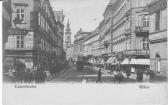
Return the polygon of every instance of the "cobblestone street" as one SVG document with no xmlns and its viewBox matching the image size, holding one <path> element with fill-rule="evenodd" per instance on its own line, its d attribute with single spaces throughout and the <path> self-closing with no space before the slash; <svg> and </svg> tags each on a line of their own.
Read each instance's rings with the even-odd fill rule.
<svg viewBox="0 0 168 105">
<path fill-rule="evenodd" d="M 58 82 L 63 83 L 96 83 L 97 77 L 97 71 L 90 67 L 85 66 L 83 71 L 77 71 L 75 66 L 71 66 L 67 68 L 70 68 L 68 69 L 63 71 L 53 79 L 50 81 L 48 82 L 51 83 L 60 83 Z M 112 74 L 106 74 L 102 73 L 102 78 L 101 76 L 102 82 L 103 83 L 114 83 L 114 75 Z M 123 79 L 122 83 L 127 82 L 127 83 L 130 82 L 136 82 L 136 80 L 132 79 L 128 79 L 124 78 L 124 81 Z"/>
</svg>

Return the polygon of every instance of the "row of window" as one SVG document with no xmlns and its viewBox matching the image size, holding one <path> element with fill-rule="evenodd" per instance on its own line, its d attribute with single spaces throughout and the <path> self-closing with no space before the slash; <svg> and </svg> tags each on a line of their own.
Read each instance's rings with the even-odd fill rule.
<svg viewBox="0 0 168 105">
<path fill-rule="evenodd" d="M 50 7 L 51 7 L 49 2 L 45 0 L 41 0 L 40 4 L 41 8 L 42 11 L 45 12 L 45 16 L 46 14 L 49 19 L 50 17 L 49 21 L 50 19 L 51 23 L 56 23 L 54 22 L 55 18 L 53 18 L 54 16 L 54 14 Z M 63 33 L 63 31 L 60 26 L 55 24 L 51 24 L 54 29 L 58 29 L 56 30 L 60 33 Z M 44 25 L 47 26 L 45 27 L 51 29 L 48 24 Z"/>
<path fill-rule="evenodd" d="M 38 39 L 38 44 L 41 49 L 42 50 L 50 52 L 55 51 L 56 53 L 58 49 L 56 49 L 56 48 L 51 46 L 49 43 L 42 39 Z M 24 48 L 25 44 L 26 44 L 24 38 L 26 37 L 23 35 L 17 35 L 16 38 L 16 48 Z"/>
<path fill-rule="evenodd" d="M 58 40 L 57 38 L 54 34 L 54 33 L 51 29 L 44 17 L 39 13 L 38 16 L 38 25 L 41 26 L 42 29 L 49 33 L 49 36 L 50 34 L 53 40 L 54 38 L 54 42 L 55 40 L 57 44 Z M 25 7 L 23 6 L 18 6 L 20 7 L 17 7 L 16 11 L 16 15 L 21 21 L 22 19 L 21 23 L 25 23 Z M 18 36 L 17 39 L 18 40 L 17 43 L 17 48 L 23 48 L 24 47 L 24 43 L 23 38 L 21 40 L 21 37 L 25 37 L 23 36 Z"/>
<path fill-rule="evenodd" d="M 84 49 L 86 51 L 90 51 L 96 49 L 100 48 L 99 47 L 99 43 L 97 43 L 99 42 L 95 43 L 85 46 Z"/>
<path fill-rule="evenodd" d="M 120 18 L 120 17 L 124 15 L 127 10 L 128 12 L 129 6 L 130 8 L 130 4 L 129 0 L 127 0 L 123 6 L 121 8 L 115 15 L 114 17 L 114 21 L 117 22 Z"/>
<path fill-rule="evenodd" d="M 115 38 L 125 33 L 126 29 L 128 29 L 130 26 L 129 20 L 125 21 L 127 22 L 124 22 L 118 26 L 117 27 L 116 29 L 115 27 L 113 34 L 113 38 Z M 149 17 L 146 15 L 139 18 L 142 18 L 140 19 L 140 23 L 142 23 L 142 26 L 145 27 L 149 27 Z"/>
<path fill-rule="evenodd" d="M 116 27 L 118 28 L 115 28 L 113 34 L 113 38 L 115 38 L 125 33 L 125 30 L 130 27 L 129 24 L 130 26 L 129 21 L 125 21 L 127 22 L 124 22 L 121 24 Z"/>
<path fill-rule="evenodd" d="M 115 45 L 113 47 L 114 52 L 118 52 L 128 50 L 128 43 L 125 41 L 121 42 L 123 43 L 118 43 Z"/>
<path fill-rule="evenodd" d="M 58 39 L 58 37 L 56 36 L 51 28 L 48 23 L 45 19 L 41 14 L 42 13 L 39 13 L 38 18 L 38 25 L 44 30 L 48 33 L 55 42 L 56 43 L 60 45 L 62 45 L 59 43 L 61 43 Z"/>
<path fill-rule="evenodd" d="M 125 41 L 120 42 L 122 43 L 117 43 L 113 45 L 113 48 L 114 52 L 118 52 L 122 51 L 129 50 L 129 42 L 125 40 Z M 142 48 L 137 48 L 139 49 L 148 50 L 149 48 L 149 42 L 145 39 L 147 38 L 142 38 L 144 39 L 141 44 L 142 46 Z"/>
<path fill-rule="evenodd" d="M 49 3 L 48 5 L 49 1 L 48 3 L 47 0 L 41 0 L 40 2 L 40 6 L 41 8 L 40 9 L 44 12 L 45 12 L 48 17 L 52 17 L 49 7 Z"/>
<path fill-rule="evenodd" d="M 149 26 L 151 34 L 153 32 L 167 29 L 167 9 L 163 9 L 165 10 L 160 10 L 155 13 L 150 15 L 150 24 L 149 22 L 150 26 L 150 28 Z"/>
<path fill-rule="evenodd" d="M 41 50 L 46 51 L 52 53 L 52 52 L 56 52 L 58 55 L 60 51 L 59 52 L 59 48 L 57 48 L 54 46 L 53 46 L 49 43 L 43 39 L 38 39 L 40 40 L 40 44 L 39 42 Z"/>
</svg>

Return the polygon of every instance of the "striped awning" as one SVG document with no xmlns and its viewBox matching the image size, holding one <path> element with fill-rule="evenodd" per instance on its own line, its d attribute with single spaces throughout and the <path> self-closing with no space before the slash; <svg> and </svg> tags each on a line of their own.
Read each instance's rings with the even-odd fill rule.
<svg viewBox="0 0 168 105">
<path fill-rule="evenodd" d="M 113 61 L 117 58 L 115 57 L 111 57 L 105 62 L 108 64 L 112 64 L 116 61 Z"/>
</svg>

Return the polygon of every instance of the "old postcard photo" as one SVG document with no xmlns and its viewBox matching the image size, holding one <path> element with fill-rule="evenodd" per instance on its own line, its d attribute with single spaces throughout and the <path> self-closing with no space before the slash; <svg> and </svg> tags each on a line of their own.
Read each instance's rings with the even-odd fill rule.
<svg viewBox="0 0 168 105">
<path fill-rule="evenodd" d="M 168 71 L 167 38 L 168 38 L 167 31 L 167 0 L 2 0 L 2 59 L 3 105 L 10 105 L 81 105 L 129 105 L 147 105 L 167 105 L 168 103 L 166 100 L 168 97 L 167 91 L 168 87 L 167 82 Z"/>
</svg>

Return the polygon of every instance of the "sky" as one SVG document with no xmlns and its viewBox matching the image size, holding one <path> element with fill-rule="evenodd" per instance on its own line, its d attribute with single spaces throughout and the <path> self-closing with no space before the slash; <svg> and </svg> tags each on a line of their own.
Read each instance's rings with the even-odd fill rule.
<svg viewBox="0 0 168 105">
<path fill-rule="evenodd" d="M 51 4 L 51 6 L 54 8 L 52 9 L 58 11 L 63 10 L 65 17 L 64 23 L 65 27 L 67 25 L 67 21 L 69 20 L 71 29 L 72 37 L 72 41 L 74 41 L 74 35 L 81 27 L 83 31 L 89 32 L 94 30 L 98 27 L 99 23 L 103 20 L 103 14 L 106 7 L 109 1 L 110 0 L 50 0 Z M 65 28 L 66 30 L 66 27 Z"/>
</svg>

